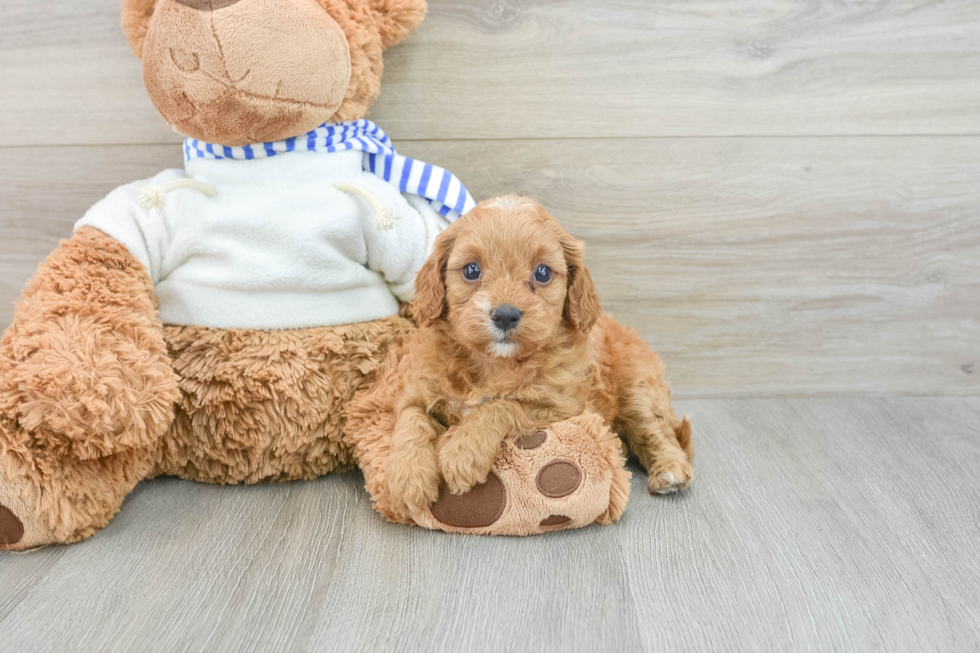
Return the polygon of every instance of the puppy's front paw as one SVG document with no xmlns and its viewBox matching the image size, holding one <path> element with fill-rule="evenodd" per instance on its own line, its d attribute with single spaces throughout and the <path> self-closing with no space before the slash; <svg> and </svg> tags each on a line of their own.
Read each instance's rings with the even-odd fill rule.
<svg viewBox="0 0 980 653">
<path fill-rule="evenodd" d="M 693 468 L 689 461 L 672 461 L 672 462 L 656 465 L 649 471 L 648 484 L 649 491 L 654 494 L 671 494 L 687 488 L 693 478 Z"/>
<path fill-rule="evenodd" d="M 420 513 L 432 502 L 439 498 L 439 474 L 434 450 L 430 455 L 416 455 L 411 458 L 397 457 L 389 458 L 386 470 L 386 481 L 389 499 L 393 510 L 407 517 L 411 517 Z"/>
<path fill-rule="evenodd" d="M 439 468 L 451 493 L 456 494 L 467 492 L 477 485 L 485 482 L 493 464 L 498 450 L 483 451 L 457 426 L 448 431 L 439 443 L 438 452 Z"/>
</svg>

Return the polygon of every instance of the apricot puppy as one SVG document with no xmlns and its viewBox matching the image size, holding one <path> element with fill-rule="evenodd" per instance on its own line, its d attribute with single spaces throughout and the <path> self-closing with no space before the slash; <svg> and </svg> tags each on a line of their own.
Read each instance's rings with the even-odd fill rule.
<svg viewBox="0 0 980 653">
<path fill-rule="evenodd" d="M 433 253 L 418 274 L 412 310 L 420 326 L 399 366 L 405 375 L 404 394 L 400 397 L 387 470 L 388 489 L 395 508 L 409 515 L 437 499 L 441 473 L 452 493 L 464 492 L 485 481 L 505 438 L 514 438 L 591 410 L 599 414 L 618 432 L 649 473 L 648 487 L 652 493 L 665 494 L 683 489 L 691 483 L 693 450 L 689 419 L 679 420 L 672 409 L 662 361 L 636 333 L 602 312 L 596 290 L 583 261 L 583 245 L 568 234 L 541 206 L 525 198 L 510 196 L 484 202 L 449 227 L 436 241 Z"/>
</svg>

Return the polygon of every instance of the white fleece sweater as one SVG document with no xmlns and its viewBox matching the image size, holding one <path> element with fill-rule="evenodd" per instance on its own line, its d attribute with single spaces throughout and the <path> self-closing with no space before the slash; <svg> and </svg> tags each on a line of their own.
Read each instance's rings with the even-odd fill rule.
<svg viewBox="0 0 980 653">
<path fill-rule="evenodd" d="M 91 209 L 76 225 L 95 227 L 122 243 L 149 271 L 160 301 L 160 317 L 164 324 L 269 330 L 339 325 L 382 318 L 398 313 L 398 300 L 411 301 L 415 275 L 431 251 L 435 238 L 448 224 L 423 198 L 401 194 L 397 187 L 362 169 L 362 153 L 355 150 L 333 153 L 291 152 L 272 157 L 245 161 L 192 159 L 183 170 L 168 170 L 155 177 L 118 188 Z M 212 186 L 217 194 L 212 198 L 195 189 L 168 191 L 162 208 L 142 208 L 136 200 L 142 188 L 188 177 Z M 366 200 L 335 189 L 337 183 L 351 184 L 369 192 L 397 216 L 392 230 L 375 227 L 375 212 Z"/>
</svg>

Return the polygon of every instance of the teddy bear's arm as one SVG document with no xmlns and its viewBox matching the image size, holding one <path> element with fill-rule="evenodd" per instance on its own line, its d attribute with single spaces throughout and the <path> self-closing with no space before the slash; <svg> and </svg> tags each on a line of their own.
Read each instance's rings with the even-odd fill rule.
<svg viewBox="0 0 980 653">
<path fill-rule="evenodd" d="M 188 178 L 183 171 L 171 169 L 164 171 L 152 178 L 133 182 L 114 189 L 104 198 L 89 209 L 75 225 L 75 232 L 84 227 L 93 227 L 110 237 L 115 243 L 123 245 L 130 255 L 145 267 L 152 284 L 159 283 L 162 272 L 162 262 L 171 243 L 164 214 L 168 213 L 179 194 L 162 192 L 159 198 L 162 202 L 161 207 L 141 206 L 141 195 L 154 190 L 161 191 L 171 183 Z"/>
<path fill-rule="evenodd" d="M 178 394 L 177 379 L 168 359 L 152 284 L 146 269 L 123 245 L 95 228 L 81 227 L 43 262 L 22 295 L 12 323 L 0 342 L 0 417 L 22 433 L 27 431 L 37 447 L 81 459 L 105 456 L 160 439 L 171 423 Z"/>
</svg>

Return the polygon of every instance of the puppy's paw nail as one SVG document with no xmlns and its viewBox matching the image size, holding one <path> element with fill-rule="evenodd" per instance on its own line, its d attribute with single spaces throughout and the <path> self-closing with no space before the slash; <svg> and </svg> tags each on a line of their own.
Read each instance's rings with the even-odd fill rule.
<svg viewBox="0 0 980 653">
<path fill-rule="evenodd" d="M 676 483 L 674 475 L 672 472 L 668 472 L 661 475 L 660 480 L 661 486 L 654 490 L 657 494 L 665 495 L 673 493 L 679 490 L 679 488 Z"/>
<path fill-rule="evenodd" d="M 693 471 L 687 468 L 676 467 L 672 470 L 650 475 L 649 484 L 649 489 L 651 493 L 662 495 L 672 494 L 686 488 L 690 483 Z"/>
<path fill-rule="evenodd" d="M 445 484 L 450 494 L 460 494 L 466 491 L 465 484 L 455 474 L 449 473 L 445 473 Z"/>
<path fill-rule="evenodd" d="M 468 492 L 472 490 L 478 483 L 473 483 L 465 481 L 460 481 L 455 484 L 455 488 L 451 490 L 453 494 L 463 494 Z"/>
</svg>

